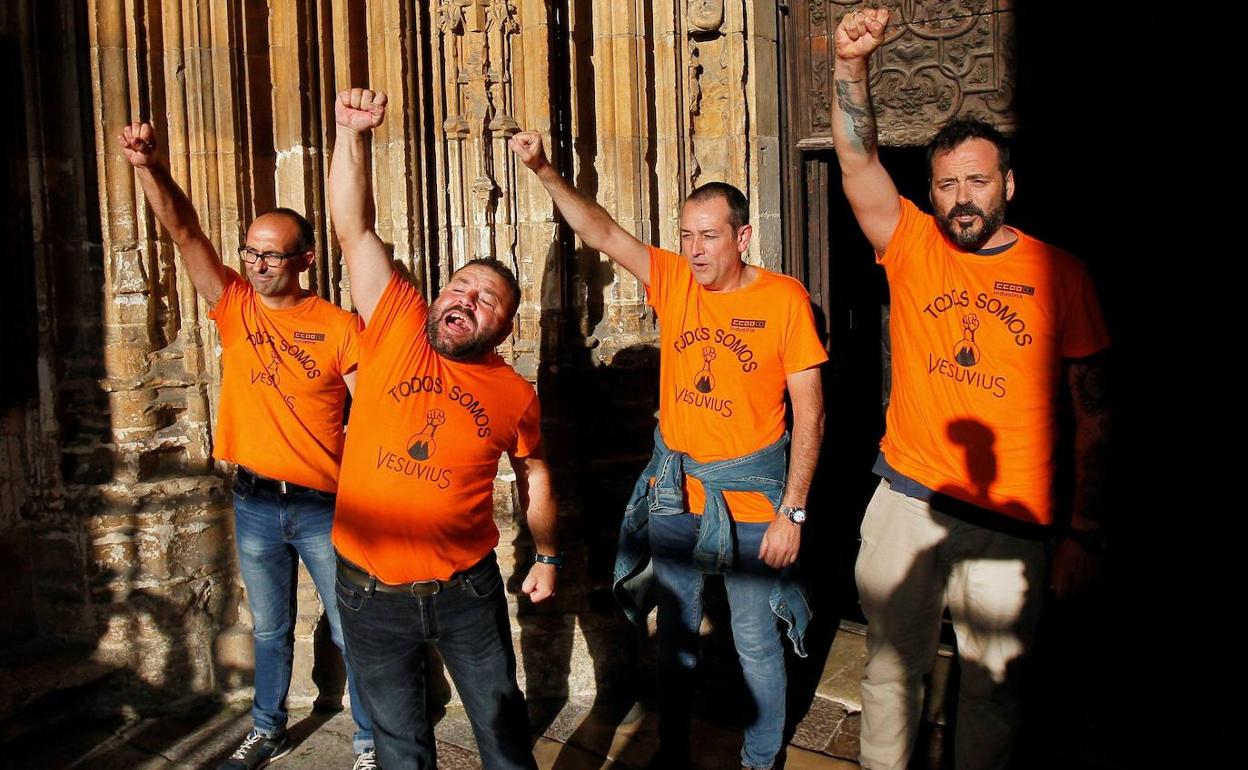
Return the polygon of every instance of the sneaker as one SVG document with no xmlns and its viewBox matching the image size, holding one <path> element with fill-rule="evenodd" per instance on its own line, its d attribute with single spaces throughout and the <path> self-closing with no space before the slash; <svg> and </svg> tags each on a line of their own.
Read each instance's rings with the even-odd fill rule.
<svg viewBox="0 0 1248 770">
<path fill-rule="evenodd" d="M 219 765 L 218 770 L 259 770 L 292 752 L 293 746 L 285 733 L 273 738 L 268 737 L 253 729 L 235 751 L 228 760 Z"/>
<path fill-rule="evenodd" d="M 374 749 L 370 748 L 358 755 L 353 766 L 352 770 L 379 770 L 379 766 L 377 762 Z"/>
</svg>

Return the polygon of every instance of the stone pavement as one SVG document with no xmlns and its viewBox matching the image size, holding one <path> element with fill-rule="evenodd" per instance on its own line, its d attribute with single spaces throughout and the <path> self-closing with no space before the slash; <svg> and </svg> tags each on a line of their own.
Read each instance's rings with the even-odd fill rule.
<svg viewBox="0 0 1248 770">
<path fill-rule="evenodd" d="M 212 770 L 242 740 L 250 726 L 249 702 L 241 697 L 227 704 L 208 703 L 196 711 L 162 716 L 101 719 L 86 723 L 63 701 L 63 718 L 54 726 L 30 731 L 0 747 L 0 766 L 8 770 Z M 642 770 L 657 750 L 657 717 L 645 704 L 619 700 L 598 703 L 573 699 L 566 701 L 531 701 L 530 713 L 536 734 L 534 752 L 541 770 Z M 862 671 L 864 641 L 859 627 L 843 623 L 807 703 L 800 707 L 804 717 L 788 742 L 785 770 L 855 770 L 859 719 L 858 686 Z M 306 703 L 291 709 L 290 732 L 296 743 L 293 753 L 273 766 L 278 770 L 346 770 L 352 765 L 351 736 L 354 726 L 347 712 L 316 712 Z M 738 770 L 740 748 L 739 699 L 731 693 L 736 684 L 704 681 L 696 699 L 693 743 L 697 770 Z M 1057 733 L 1041 730 L 1022 747 L 1020 766 L 1033 770 L 1122 770 L 1128 766 L 1072 730 L 1068 720 Z M 934 674 L 915 766 L 937 768 L 948 765 L 943 753 L 943 699 L 952 651 L 943 649 Z M 461 707 L 452 704 L 435 729 L 441 770 L 480 768 L 469 725 Z"/>
<path fill-rule="evenodd" d="M 14 770 L 188 770 L 211 769 L 235 747 L 250 727 L 249 709 L 244 702 L 224 707 L 214 707 L 187 715 L 112 722 L 79 729 L 35 734 L 9 746 L 4 767 Z M 640 707 L 596 707 L 569 703 L 562 709 L 544 735 L 536 740 L 534 750 L 541 770 L 639 770 L 645 767 L 657 747 L 656 716 Z M 353 762 L 350 737 L 354 726 L 347 711 L 331 714 L 293 708 L 290 732 L 297 745 L 293 752 L 272 766 L 278 770 L 348 770 Z M 440 770 L 468 770 L 480 767 L 467 720 L 460 708 L 452 707 L 436 728 Z M 740 733 L 697 719 L 694 728 L 694 746 L 699 747 L 696 770 L 739 769 Z M 786 766 L 790 770 L 853 770 L 857 764 L 791 745 Z"/>
<path fill-rule="evenodd" d="M 229 704 L 211 703 L 189 713 L 160 716 L 104 719 L 91 724 L 62 720 L 58 726 L 37 730 L 0 747 L 1 766 L 15 770 L 187 770 L 212 769 L 241 741 L 250 727 L 249 700 L 239 699 Z M 542 770 L 639 770 L 647 765 L 657 749 L 657 716 L 639 702 L 584 702 L 574 699 L 563 702 L 529 702 L 532 721 L 541 735 L 535 739 L 534 752 Z M 806 714 L 790 741 L 785 767 L 789 770 L 845 770 L 859 767 L 849 759 L 857 756 L 858 688 L 863 657 L 861 630 L 843 626 L 828 656 Z M 307 704 L 291 708 L 290 732 L 297 745 L 292 754 L 273 765 L 280 770 L 344 770 L 352 765 L 351 736 L 354 726 L 348 712 L 317 712 Z M 741 735 L 735 712 L 740 700 L 723 692 L 700 692 L 695 710 L 693 743 L 700 755 L 694 759 L 697 770 L 738 770 Z M 480 768 L 470 727 L 461 707 L 453 703 L 435 728 L 441 770 Z"/>
</svg>

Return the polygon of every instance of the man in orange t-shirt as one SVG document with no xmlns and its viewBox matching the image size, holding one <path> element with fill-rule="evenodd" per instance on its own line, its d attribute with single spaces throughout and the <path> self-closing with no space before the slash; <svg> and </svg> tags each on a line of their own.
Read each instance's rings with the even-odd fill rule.
<svg viewBox="0 0 1248 770">
<path fill-rule="evenodd" d="M 700 636 L 702 583 L 706 574 L 722 574 L 729 601 L 734 638 L 755 715 L 745 729 L 742 764 L 752 768 L 770 768 L 781 748 L 785 713 L 785 668 L 777 614 L 788 622 L 797 650 L 805 620 L 795 621 L 778 596 L 797 558 L 807 494 L 821 443 L 824 417 L 819 367 L 828 357 L 817 335 L 809 297 L 799 281 L 743 262 L 752 235 L 747 198 L 731 184 L 711 183 L 696 188 L 681 207 L 681 255 L 644 245 L 618 225 L 603 208 L 574 189 L 546 158 L 539 133 L 524 132 L 511 137 L 510 147 L 545 186 L 562 215 L 586 245 L 612 258 L 643 283 L 660 323 L 660 413 L 655 455 L 639 486 L 646 495 L 669 500 L 667 481 L 683 474 L 684 483 L 671 482 L 676 501 L 663 507 L 635 500 L 625 518 L 617 560 L 617 586 L 646 573 L 633 545 L 649 546 L 657 591 L 661 705 L 659 766 L 680 768 L 689 762 L 689 709 Z M 793 439 L 786 473 L 786 391 L 793 405 Z M 680 465 L 681 473 L 657 472 Z M 799 590 L 793 601 L 806 604 Z M 643 621 L 645 607 L 633 614 Z"/>
<path fill-rule="evenodd" d="M 504 587 L 494 550 L 500 538 L 493 516 L 493 487 L 501 456 L 507 453 L 515 472 L 537 556 L 521 588 L 535 604 L 553 595 L 560 558 L 556 550 L 556 510 L 540 438 L 536 390 L 493 351 L 510 334 L 521 293 L 511 269 L 495 259 L 475 259 L 458 268 L 431 305 L 393 266 L 372 225 L 366 138 L 384 119 L 386 95 L 357 88 L 340 93 L 336 105 L 337 132 L 329 184 L 329 209 L 350 275 L 352 299 L 365 323 L 360 336 L 360 372 L 344 456 L 333 539 L 339 555 L 338 592 L 348 651 L 374 718 L 378 757 L 385 770 L 413 770 L 434 765 L 434 740 L 425 707 L 425 645 L 436 646 L 463 700 L 485 768 L 534 768 L 525 700 L 518 687 Z"/>
<path fill-rule="evenodd" d="M 1098 356 L 1110 343 L 1086 268 L 1071 256 L 1003 223 L 1006 206 L 1015 191 L 1007 146 L 998 131 L 976 120 L 953 120 L 928 144 L 932 217 L 901 197 L 877 155 L 876 128 L 868 87 L 868 60 L 886 34 L 889 10 L 872 8 L 846 13 L 835 35 L 838 113 L 832 124 L 846 195 L 888 278 L 891 297 L 892 389 L 876 472 L 883 478 L 865 514 L 856 577 L 868 629 L 860 757 L 863 768 L 899 770 L 909 763 L 921 709 L 922 681 L 936 655 L 942 611 L 951 610 L 962 665 L 954 759 L 959 770 L 1007 767 L 1020 714 L 1019 670 L 1034 631 L 1047 571 L 1045 544 L 1055 519 L 1052 499 L 1057 399 L 1064 368 L 1072 392 L 1076 422 L 1076 499 L 1066 536 L 1055 553 L 1052 583 L 1059 597 L 1076 590 L 1094 574 L 1100 542 L 1101 493 L 1106 423 Z"/>
<path fill-rule="evenodd" d="M 239 564 L 253 618 L 255 681 L 252 731 L 219 770 L 246 770 L 262 767 L 288 753 L 286 698 L 292 674 L 296 566 L 302 558 L 322 599 L 335 645 L 344 647 L 338 608 L 331 595 L 336 565 L 331 540 L 335 495 L 343 446 L 344 405 L 357 360 L 357 317 L 301 288 L 299 277 L 315 256 L 312 224 L 291 209 L 276 209 L 255 218 L 239 251 L 248 278 L 226 266 L 202 231 L 194 207 L 155 155 L 156 141 L 150 123 L 125 126 L 118 139 L 158 220 L 173 238 L 196 291 L 211 305 L 222 345 L 222 386 L 214 438 L 214 457 L 238 465 L 234 487 L 235 535 Z M 372 725 L 348 667 L 351 708 L 357 727 L 353 740 L 357 770 L 373 766 Z"/>
</svg>

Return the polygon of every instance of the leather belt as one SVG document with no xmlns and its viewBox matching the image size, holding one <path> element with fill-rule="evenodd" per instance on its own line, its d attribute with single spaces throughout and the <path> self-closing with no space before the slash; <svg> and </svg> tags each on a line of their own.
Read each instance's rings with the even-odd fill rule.
<svg viewBox="0 0 1248 770">
<path fill-rule="evenodd" d="M 447 580 L 439 580 L 417 581 L 399 584 L 391 584 L 380 581 L 376 577 L 338 555 L 338 570 L 341 575 L 368 593 L 372 592 L 410 595 L 418 597 L 432 596 L 443 590 L 454 588 L 463 584 L 468 571 L 457 573 Z"/>
<path fill-rule="evenodd" d="M 269 478 L 258 474 L 241 465 L 237 467 L 236 478 L 244 484 L 251 487 L 255 491 L 265 491 L 277 494 L 285 494 L 318 491 L 311 488 L 282 480 Z"/>
</svg>

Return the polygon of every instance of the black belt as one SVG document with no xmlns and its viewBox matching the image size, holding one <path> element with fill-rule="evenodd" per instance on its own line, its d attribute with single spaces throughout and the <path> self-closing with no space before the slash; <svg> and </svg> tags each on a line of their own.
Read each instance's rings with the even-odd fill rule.
<svg viewBox="0 0 1248 770">
<path fill-rule="evenodd" d="M 363 569 L 339 555 L 337 561 L 339 574 L 358 586 L 367 593 L 377 592 L 381 593 L 410 595 L 420 597 L 433 596 L 441 591 L 457 587 L 465 583 L 468 575 L 493 557 L 493 552 L 480 562 L 467 570 L 455 574 L 447 580 L 416 581 L 399 584 L 384 583 Z"/>
<path fill-rule="evenodd" d="M 236 479 L 255 491 L 265 491 L 277 494 L 284 494 L 319 491 L 312 488 L 281 480 L 269 478 L 258 474 L 243 466 L 239 465 L 237 468 Z"/>
</svg>

